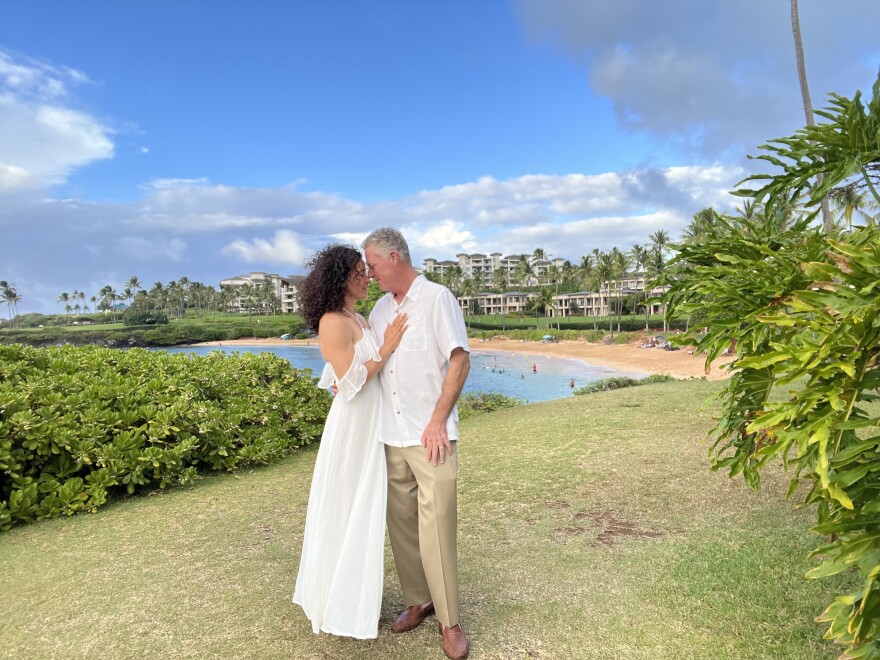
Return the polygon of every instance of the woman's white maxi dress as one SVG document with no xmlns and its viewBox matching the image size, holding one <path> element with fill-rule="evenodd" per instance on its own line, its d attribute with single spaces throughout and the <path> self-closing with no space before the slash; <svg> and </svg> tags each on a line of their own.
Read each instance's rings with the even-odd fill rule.
<svg viewBox="0 0 880 660">
<path fill-rule="evenodd" d="M 338 390 L 327 418 L 316 461 L 309 498 L 301 558 L 293 601 L 301 606 L 312 624 L 313 631 L 364 639 L 377 637 L 382 595 L 387 484 L 384 445 L 378 440 L 378 423 L 381 392 L 377 377 L 366 383 L 367 372 L 364 364 L 370 360 L 380 360 L 374 333 L 370 328 L 363 328 L 363 336 L 355 345 L 355 356 L 346 374 L 338 378 L 330 364 L 325 366 L 318 385 L 324 389 L 336 382 Z"/>
</svg>

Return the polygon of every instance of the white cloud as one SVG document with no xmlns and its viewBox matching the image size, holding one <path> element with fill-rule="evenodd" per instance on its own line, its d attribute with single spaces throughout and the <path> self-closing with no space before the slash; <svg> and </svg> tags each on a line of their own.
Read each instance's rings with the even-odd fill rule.
<svg viewBox="0 0 880 660">
<path fill-rule="evenodd" d="M 88 114 L 70 107 L 68 86 L 89 81 L 84 74 L 68 68 L 60 69 L 29 60 L 15 59 L 7 53 L 0 52 L 0 191 L 8 195 L 62 183 L 76 169 L 95 161 L 112 157 L 114 150 L 110 129 Z"/>
<path fill-rule="evenodd" d="M 452 254 L 460 252 L 472 252 L 479 247 L 480 241 L 473 233 L 465 228 L 463 222 L 448 219 L 426 226 L 419 224 L 408 225 L 401 229 L 405 236 L 413 254 L 437 253 L 446 254 Z"/>
<path fill-rule="evenodd" d="M 272 240 L 254 238 L 249 242 L 241 239 L 234 241 L 223 249 L 223 253 L 235 256 L 248 263 L 258 262 L 283 265 L 302 266 L 309 253 L 308 249 L 303 246 L 298 235 L 292 231 L 284 229 L 275 232 Z"/>
<path fill-rule="evenodd" d="M 360 246 L 369 233 L 367 230 L 363 232 L 357 232 L 353 233 L 347 232 L 336 233 L 331 236 L 333 240 L 340 243 L 354 246 L 360 249 Z"/>
<path fill-rule="evenodd" d="M 592 90 L 610 99 L 621 127 L 651 133 L 675 147 L 712 158 L 756 152 L 758 145 L 772 138 L 787 135 L 805 123 L 796 72 L 789 3 L 748 0 L 737 2 L 695 3 L 691 0 L 648 2 L 641 0 L 514 0 L 515 9 L 532 40 L 553 42 L 589 73 Z M 880 21 L 880 4 L 873 0 L 851 0 L 845 12 L 833 3 L 801 3 L 800 20 L 814 107 L 823 107 L 829 91 L 851 96 L 857 88 L 867 89 L 873 82 L 877 71 L 876 27 Z"/>
<path fill-rule="evenodd" d="M 241 188 L 212 184 L 203 179 L 168 181 L 147 190 L 142 199 L 121 205 L 73 199 L 26 202 L 20 198 L 0 206 L 0 226 L 15 229 L 4 234 L 3 277 L 11 281 L 37 283 L 50 273 L 68 289 L 81 288 L 95 277 L 95 268 L 126 278 L 134 273 L 144 281 L 176 279 L 184 275 L 195 281 L 214 283 L 239 271 L 242 263 L 254 270 L 274 270 L 285 265 L 287 272 L 301 272 L 308 255 L 330 242 L 345 242 L 358 246 L 370 230 L 387 225 L 400 228 L 409 241 L 414 264 L 420 265 L 425 258 L 450 259 L 460 252 L 529 253 L 540 246 L 554 256 L 574 261 L 594 248 L 606 249 L 648 242 L 650 233 L 663 228 L 675 238 L 693 214 L 709 204 L 725 210 L 734 204 L 727 192 L 742 177 L 742 170 L 722 165 L 639 169 L 590 175 L 528 175 L 505 180 L 488 178 L 370 205 L 323 192 L 303 193 L 289 186 L 269 189 Z M 54 298 L 40 303 L 44 309 L 54 309 Z M 121 286 L 122 280 L 103 282 Z"/>
<path fill-rule="evenodd" d="M 209 180 L 205 177 L 192 179 L 180 178 L 162 178 L 153 180 L 144 185 L 144 189 L 162 191 L 194 186 L 208 186 Z"/>
<path fill-rule="evenodd" d="M 117 242 L 117 246 L 122 254 L 133 258 L 146 260 L 163 259 L 174 261 L 180 261 L 185 253 L 187 246 L 186 242 L 178 238 L 169 239 L 162 237 L 155 239 L 133 236 L 121 237 Z"/>
<path fill-rule="evenodd" d="M 7 164 L 0 162 L 0 193 L 23 190 L 36 187 L 36 182 L 29 172 L 20 166 Z"/>
<path fill-rule="evenodd" d="M 671 210 L 663 210 L 652 213 L 623 216 L 605 216 L 568 222 L 563 224 L 543 223 L 509 230 L 499 235 L 497 239 L 513 253 L 530 253 L 539 246 L 552 256 L 576 261 L 578 257 L 589 253 L 595 248 L 606 250 L 616 247 L 626 249 L 636 243 L 644 244 L 648 242 L 650 234 L 660 229 L 675 234 L 687 225 L 689 217 Z"/>
</svg>

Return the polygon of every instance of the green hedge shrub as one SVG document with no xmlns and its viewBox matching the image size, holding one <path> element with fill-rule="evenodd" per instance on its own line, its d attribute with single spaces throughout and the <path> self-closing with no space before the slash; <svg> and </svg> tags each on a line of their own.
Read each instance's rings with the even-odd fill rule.
<svg viewBox="0 0 880 660">
<path fill-rule="evenodd" d="M 524 404 L 523 400 L 497 393 L 478 392 L 463 394 L 459 399 L 457 406 L 459 415 L 459 419 L 467 419 L 482 414 L 513 407 Z"/>
<path fill-rule="evenodd" d="M 128 326 L 163 325 L 169 322 L 167 315 L 163 312 L 158 310 L 152 310 L 133 308 L 128 308 L 123 315 L 123 325 Z"/>
<path fill-rule="evenodd" d="M 0 531 L 25 522 L 99 508 L 113 494 L 168 487 L 194 480 L 200 471 L 230 470 L 273 461 L 319 438 L 332 399 L 316 387 L 310 371 L 294 369 L 287 361 L 269 353 L 227 355 L 218 351 L 203 357 L 135 349 L 129 350 L 66 346 L 43 349 L 17 345 L 0 346 Z"/>
<path fill-rule="evenodd" d="M 583 395 L 596 392 L 607 391 L 648 384 L 674 381 L 675 378 L 667 374 L 654 374 L 641 379 L 624 376 L 612 377 L 604 379 L 598 380 L 586 386 L 574 390 L 573 395 Z"/>
</svg>

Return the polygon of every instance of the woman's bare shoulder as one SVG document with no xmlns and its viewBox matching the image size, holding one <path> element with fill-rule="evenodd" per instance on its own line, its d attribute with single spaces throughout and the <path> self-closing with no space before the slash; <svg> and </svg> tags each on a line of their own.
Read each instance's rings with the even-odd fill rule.
<svg viewBox="0 0 880 660">
<path fill-rule="evenodd" d="M 327 312 L 321 318 L 319 322 L 318 333 L 319 337 L 325 337 L 338 340 L 345 337 L 350 337 L 352 333 L 350 324 L 344 315 L 340 312 Z"/>
</svg>

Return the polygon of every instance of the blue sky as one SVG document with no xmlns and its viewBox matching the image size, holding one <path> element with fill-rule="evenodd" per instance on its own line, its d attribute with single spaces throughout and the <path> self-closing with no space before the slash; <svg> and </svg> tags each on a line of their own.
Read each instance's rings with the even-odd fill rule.
<svg viewBox="0 0 880 660">
<path fill-rule="evenodd" d="M 257 2 L 2 2 L 0 15 L 0 279 L 12 281 L 23 298 L 20 311 L 60 311 L 57 295 L 75 288 L 93 293 L 106 284 L 120 287 L 131 274 L 148 283 L 186 277 L 215 285 L 224 277 L 253 270 L 299 274 L 309 253 L 330 241 L 358 241 L 374 226 L 397 225 L 409 237 L 417 264 L 425 257 L 451 258 L 459 251 L 531 252 L 538 245 L 553 255 L 574 260 L 596 248 L 626 248 L 660 228 L 676 235 L 694 213 L 708 204 L 727 209 L 734 203 L 725 192 L 756 166 L 744 157 L 767 139 L 790 133 L 803 124 L 787 2 L 532 0 L 472 2 Z M 821 106 L 826 93 L 869 89 L 880 64 L 880 4 L 872 0 L 829 2 L 801 0 L 801 20 L 814 105 Z"/>
</svg>

